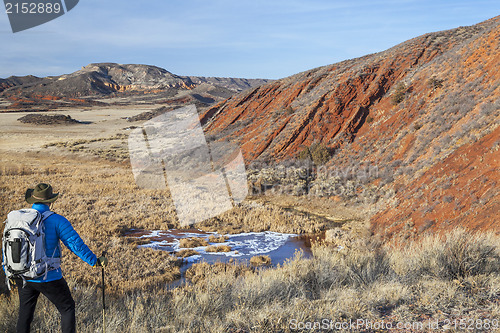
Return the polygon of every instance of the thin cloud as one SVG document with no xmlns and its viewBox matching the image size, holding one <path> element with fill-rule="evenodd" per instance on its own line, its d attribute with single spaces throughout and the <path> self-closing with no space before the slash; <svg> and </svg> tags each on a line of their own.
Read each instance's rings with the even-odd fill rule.
<svg viewBox="0 0 500 333">
<path fill-rule="evenodd" d="M 500 2 L 484 0 L 473 2 L 462 0 L 453 1 L 379 0 L 370 1 L 282 0 L 231 1 L 227 0 L 154 1 L 146 2 L 119 0 L 83 0 L 69 13 L 44 25 L 16 34 L 0 33 L 0 42 L 3 47 L 0 56 L 0 77 L 30 74 L 51 75 L 71 72 L 91 62 L 110 61 L 124 63 L 146 63 L 159 66 L 178 74 L 272 78 L 284 77 L 306 69 L 383 50 L 424 33 L 477 23 L 499 12 Z M 11 28 L 4 13 L 0 18 L 0 30 Z"/>
</svg>

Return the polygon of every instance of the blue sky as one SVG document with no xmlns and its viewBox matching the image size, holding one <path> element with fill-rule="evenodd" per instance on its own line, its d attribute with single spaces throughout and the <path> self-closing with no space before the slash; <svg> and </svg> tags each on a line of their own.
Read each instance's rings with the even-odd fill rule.
<svg viewBox="0 0 500 333">
<path fill-rule="evenodd" d="M 332 1 L 322 0 L 251 0 L 160 0 L 140 1 L 118 0 L 80 0 L 79 4 L 67 14 L 46 24 L 16 34 L 12 34 L 6 13 L 0 13 L 0 77 L 31 74 L 41 76 L 69 73 L 94 62 L 141 63 L 162 67 L 175 74 L 188 75 L 257 78 L 280 78 L 312 68 L 384 50 L 404 41 L 428 32 L 475 24 L 500 14 L 500 0 L 463 1 L 391 0 Z"/>
</svg>

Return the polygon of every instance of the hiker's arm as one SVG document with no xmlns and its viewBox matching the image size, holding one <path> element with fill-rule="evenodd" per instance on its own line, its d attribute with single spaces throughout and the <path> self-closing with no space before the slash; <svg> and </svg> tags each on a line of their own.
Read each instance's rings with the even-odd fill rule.
<svg viewBox="0 0 500 333">
<path fill-rule="evenodd" d="M 60 220 L 57 226 L 57 230 L 59 237 L 65 246 L 85 262 L 92 266 L 96 265 L 97 258 L 95 254 L 91 251 L 78 234 L 74 229 L 69 221 L 65 218 L 59 215 Z"/>
</svg>

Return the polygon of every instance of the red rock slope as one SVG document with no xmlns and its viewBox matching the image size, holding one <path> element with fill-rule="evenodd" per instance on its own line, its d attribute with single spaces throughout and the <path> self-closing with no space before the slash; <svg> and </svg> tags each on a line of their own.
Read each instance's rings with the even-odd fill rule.
<svg viewBox="0 0 500 333">
<path fill-rule="evenodd" d="M 263 160 L 280 161 L 296 157 L 299 151 L 315 142 L 323 144 L 335 152 L 328 165 L 337 168 L 354 168 L 364 165 L 376 166 L 382 175 L 371 183 L 395 192 L 390 205 L 372 218 L 373 229 L 382 234 L 408 237 L 424 231 L 460 224 L 475 228 L 500 230 L 498 221 L 499 203 L 499 157 L 500 91 L 500 16 L 476 25 L 423 35 L 398 45 L 386 51 L 308 71 L 249 90 L 214 106 L 200 116 L 206 131 L 215 139 L 236 141 L 241 145 L 246 161 Z"/>
</svg>

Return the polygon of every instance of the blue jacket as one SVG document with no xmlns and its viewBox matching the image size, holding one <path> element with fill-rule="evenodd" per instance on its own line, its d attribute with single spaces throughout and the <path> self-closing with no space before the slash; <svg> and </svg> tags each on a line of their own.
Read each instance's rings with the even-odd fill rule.
<svg viewBox="0 0 500 333">
<path fill-rule="evenodd" d="M 56 214 L 52 214 L 48 218 L 44 220 L 45 230 L 45 240 L 46 254 L 50 257 L 60 258 L 61 254 L 59 244 L 60 239 L 66 247 L 88 264 L 92 266 L 96 264 L 97 258 L 95 254 L 91 251 L 83 241 L 67 219 L 60 215 Z M 44 276 L 31 280 L 26 280 L 33 282 L 48 282 L 57 280 L 63 278 L 61 268 L 47 272 L 46 280 Z M 43 204 L 35 203 L 32 208 L 42 213 L 51 209 L 47 205 Z"/>
</svg>

